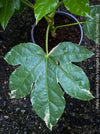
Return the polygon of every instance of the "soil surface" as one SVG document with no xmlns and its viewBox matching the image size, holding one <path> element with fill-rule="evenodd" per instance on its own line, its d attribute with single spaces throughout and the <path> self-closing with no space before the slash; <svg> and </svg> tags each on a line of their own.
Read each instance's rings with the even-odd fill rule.
<svg viewBox="0 0 100 134">
<path fill-rule="evenodd" d="M 66 100 L 66 106 L 63 114 L 59 120 L 55 127 L 54 126 L 52 131 L 51 131 L 47 128 L 43 120 L 40 119 L 36 114 L 34 110 L 32 107 L 30 100 L 30 96 L 28 96 L 22 99 L 11 99 L 9 93 L 10 95 L 10 91 L 8 86 L 9 82 L 9 78 L 10 74 L 14 71 L 14 67 L 9 65 L 8 64 L 4 59 L 5 54 L 14 46 L 20 43 L 25 42 L 32 42 L 31 39 L 31 28 L 33 24 L 35 21 L 33 12 L 34 11 L 29 8 L 25 8 L 27 9 L 21 14 L 17 16 L 13 16 L 9 22 L 9 23 L 5 31 L 4 32 L 0 26 L 0 134 L 99 134 L 100 132 L 100 113 L 98 107 L 98 102 L 96 86 L 96 75 L 97 77 L 96 70 L 96 62 L 97 50 L 99 50 L 99 48 L 94 42 L 90 40 L 85 36 L 84 37 L 82 42 L 81 45 L 87 48 L 93 52 L 95 53 L 95 55 L 81 63 L 77 63 L 77 65 L 81 67 L 87 75 L 89 79 L 90 83 L 90 89 L 92 93 L 96 98 L 90 101 L 82 101 L 72 98 L 66 94 L 64 95 Z M 91 4 L 95 4 L 95 0 L 92 0 Z M 65 10 L 62 6 L 59 10 Z M 79 18 L 77 15 L 76 17 Z"/>
</svg>

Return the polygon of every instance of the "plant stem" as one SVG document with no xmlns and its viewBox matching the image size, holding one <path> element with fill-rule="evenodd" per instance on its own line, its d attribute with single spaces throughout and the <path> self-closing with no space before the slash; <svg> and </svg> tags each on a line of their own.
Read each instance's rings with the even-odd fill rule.
<svg viewBox="0 0 100 134">
<path fill-rule="evenodd" d="M 46 31 L 46 54 L 48 57 L 48 37 L 50 26 L 49 24 Z"/>
<path fill-rule="evenodd" d="M 49 26 L 50 24 L 50 29 L 52 37 L 56 37 L 56 35 L 54 23 L 54 18 L 56 10 L 62 3 L 63 5 L 63 1 L 60 2 L 59 1 L 55 9 L 51 12 L 44 16 L 48 24 Z"/>
<path fill-rule="evenodd" d="M 32 8 L 34 8 L 33 4 L 27 0 L 21 0 L 21 2 L 22 2 L 28 6 Z"/>
<path fill-rule="evenodd" d="M 92 21 L 85 21 L 83 22 L 74 23 L 70 24 L 62 25 L 55 27 L 54 31 L 55 33 L 57 29 L 60 28 L 70 26 L 81 24 L 88 23 Z M 94 23 L 96 24 L 95 21 Z"/>
<path fill-rule="evenodd" d="M 62 1 L 60 2 L 59 2 L 56 8 L 56 9 L 61 5 L 63 4 L 63 1 Z"/>
<path fill-rule="evenodd" d="M 54 31 L 57 32 L 55 31 L 59 28 L 70 26 L 81 24 L 86 23 L 87 22 L 81 22 L 77 23 L 67 24 L 65 25 L 57 26 Z"/>
</svg>

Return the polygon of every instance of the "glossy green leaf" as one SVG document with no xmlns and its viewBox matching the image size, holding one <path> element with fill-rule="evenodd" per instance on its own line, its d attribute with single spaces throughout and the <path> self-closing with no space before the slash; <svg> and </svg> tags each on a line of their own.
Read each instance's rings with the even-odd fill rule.
<svg viewBox="0 0 100 134">
<path fill-rule="evenodd" d="M 56 9 L 57 3 L 60 1 L 58 0 L 36 0 L 36 2 L 34 6 L 34 11 L 36 19 L 37 24 L 39 21 L 40 20 L 46 15 Z"/>
<path fill-rule="evenodd" d="M 63 42 L 65 43 L 61 43 L 50 52 L 48 56 L 45 53 L 39 46 L 32 43 L 23 43 L 19 45 L 12 48 L 10 52 L 9 51 L 5 57 L 5 58 L 8 63 L 12 65 L 19 65 L 15 71 L 11 74 L 9 82 L 9 87 L 11 91 L 11 97 L 14 98 L 20 98 L 24 97 L 29 94 L 31 94 L 31 99 L 32 105 L 37 114 L 44 120 L 47 126 L 51 129 L 55 125 L 62 114 L 64 110 L 65 105 L 65 101 L 63 96 L 63 92 L 60 86 L 59 87 L 59 83 L 68 94 L 73 97 L 82 100 L 89 100 L 93 98 L 93 97 L 89 90 L 89 82 L 86 76 L 82 70 L 82 69 L 72 64 L 71 61 L 80 61 L 85 59 L 93 55 L 93 53 L 86 49 L 78 45 L 70 43 L 71 42 L 67 43 Z M 74 55 L 71 57 L 72 53 Z M 74 60 L 71 59 L 73 58 Z"/>
<path fill-rule="evenodd" d="M 89 1 L 87 0 L 72 0 L 74 1 L 70 0 L 63 0 L 65 6 L 71 13 L 82 16 L 90 16 L 90 14 Z"/>
<path fill-rule="evenodd" d="M 54 126 L 62 114 L 65 106 L 65 102 L 63 97 L 63 93 L 58 84 L 56 78 L 56 72 L 54 72 L 54 71 L 56 67 L 52 62 L 50 62 L 49 58 L 45 58 L 45 54 L 42 49 L 38 46 L 31 43 L 27 43 L 25 44 L 21 44 L 13 48 L 12 49 L 6 56 L 5 59 L 7 60 L 9 64 L 14 65 L 22 65 L 16 69 L 12 74 L 10 77 L 10 80 L 9 87 L 11 91 L 11 97 L 14 98 L 21 98 L 31 93 L 31 100 L 33 107 L 37 113 L 46 123 L 49 128 L 53 128 L 51 127 Z M 35 82 L 35 86 L 34 83 L 34 81 Z M 34 84 L 34 88 L 33 87 Z"/>
<path fill-rule="evenodd" d="M 89 90 L 89 83 L 88 79 L 85 74 L 80 67 L 77 66 L 70 63 L 68 63 L 60 62 L 61 66 L 57 69 L 57 75 L 58 81 L 61 85 L 65 91 L 66 93 L 75 98 L 82 100 L 89 100 L 93 98 L 93 97 Z"/>
<path fill-rule="evenodd" d="M 6 28 L 6 24 L 7 25 L 9 20 L 15 11 L 15 9 L 19 9 L 20 7 L 20 0 L 0 0 L 0 6 L 1 4 L 0 13 L 0 22 L 4 30 Z"/>
<path fill-rule="evenodd" d="M 65 102 L 63 96 L 63 92 L 57 82 L 56 75 L 56 65 L 53 64 L 49 58 L 45 58 L 44 61 L 42 61 L 38 69 L 39 69 L 40 72 L 37 77 L 39 78 L 37 79 L 36 79 L 34 88 L 33 89 L 31 95 L 31 100 L 33 107 L 38 115 L 44 120 L 47 126 L 48 126 L 51 130 L 53 125 L 54 126 L 62 114 L 64 110 L 65 104 Z"/>
<path fill-rule="evenodd" d="M 50 52 L 50 56 L 51 54 L 55 59 L 59 61 L 59 60 L 65 62 L 79 62 L 84 60 L 92 56 L 93 55 L 94 55 L 92 52 L 82 46 L 69 42 L 62 42 L 64 43 L 59 43 L 59 45 Z"/>
<path fill-rule="evenodd" d="M 71 62 L 77 62 L 82 61 L 92 56 L 93 54 L 92 52 L 86 49 L 82 46 L 77 45 L 70 42 L 62 42 L 64 43 L 60 43 L 57 47 L 52 50 L 50 54 L 53 58 L 53 60 L 57 62 L 59 65 L 57 69 L 57 77 L 58 81 L 66 92 L 66 93 L 75 98 L 82 100 L 88 100 L 92 98 L 93 97 L 90 92 L 89 89 L 89 83 L 88 79 L 85 74 L 80 67 L 77 66 L 72 64 Z"/>
<path fill-rule="evenodd" d="M 91 18 L 86 18 L 86 23 L 84 23 L 83 27 L 85 35 L 89 38 L 93 40 L 98 44 L 100 44 L 100 5 L 95 5 L 97 6 L 92 6 L 90 7 L 91 11 L 90 9 L 91 14 Z"/>
<path fill-rule="evenodd" d="M 5 57 L 9 64 L 14 65 L 22 65 L 16 69 L 12 74 L 10 77 L 10 80 L 9 87 L 11 90 L 11 97 L 14 98 L 20 98 L 24 97 L 29 94 L 32 89 L 33 82 L 34 82 L 36 78 L 35 74 L 32 74 L 33 71 L 37 66 L 43 59 L 44 52 L 43 52 L 41 48 L 37 46 L 36 48 L 32 43 L 25 44 L 23 43 L 18 46 L 14 47 L 6 56 L 7 57 Z M 40 71 L 39 69 L 37 73 Z"/>
</svg>

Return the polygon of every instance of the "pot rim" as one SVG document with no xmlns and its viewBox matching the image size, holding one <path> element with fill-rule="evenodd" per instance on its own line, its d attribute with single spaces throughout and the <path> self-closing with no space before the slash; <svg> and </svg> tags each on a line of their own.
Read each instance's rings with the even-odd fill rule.
<svg viewBox="0 0 100 134">
<path fill-rule="evenodd" d="M 56 15 L 57 14 L 68 16 L 74 20 L 78 23 L 80 22 L 76 19 L 77 18 L 72 15 L 72 14 L 62 11 L 56 11 Z M 36 20 L 35 22 L 32 26 L 31 32 L 31 36 L 32 42 L 36 44 L 34 38 L 34 29 L 36 25 Z M 82 41 L 83 37 L 83 30 L 81 24 L 78 24 L 80 30 L 80 34 L 81 34 L 80 40 L 78 44 L 80 45 Z"/>
</svg>

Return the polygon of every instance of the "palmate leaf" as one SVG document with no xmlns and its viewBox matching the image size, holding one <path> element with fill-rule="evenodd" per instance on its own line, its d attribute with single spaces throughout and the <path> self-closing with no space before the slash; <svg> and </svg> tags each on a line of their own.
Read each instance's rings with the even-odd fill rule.
<svg viewBox="0 0 100 134">
<path fill-rule="evenodd" d="M 36 2 L 34 6 L 34 11 L 36 19 L 37 24 L 39 21 L 40 20 L 46 15 L 54 10 L 56 10 L 56 7 L 59 1 L 60 0 L 36 0 Z"/>
<path fill-rule="evenodd" d="M 90 14 L 89 1 L 87 0 L 72 0 L 74 1 L 70 0 L 63 0 L 63 2 L 65 6 L 71 13 L 81 16 L 90 16 Z"/>
<path fill-rule="evenodd" d="M 63 92 L 61 88 L 58 83 L 62 86 L 66 93 L 75 98 L 82 100 L 89 100 L 93 98 L 93 97 L 89 90 L 89 82 L 85 74 L 82 70 L 82 69 L 77 66 L 72 64 L 71 61 L 76 62 L 84 60 L 89 57 L 93 55 L 93 53 L 86 49 L 81 46 L 78 46 L 77 44 L 62 42 L 64 43 L 61 43 L 50 52 L 47 56 L 44 51 L 39 46 L 32 43 L 23 43 L 18 45 L 11 49 L 12 50 L 6 54 L 5 59 L 9 64 L 14 65 L 21 65 L 11 74 L 9 82 L 9 87 L 11 91 L 11 97 L 14 98 L 20 98 L 24 97 L 29 94 L 31 94 L 31 99 L 32 105 L 37 114 L 44 120 L 47 126 L 51 129 L 56 123 L 62 114 L 65 106 L 65 101 L 63 96 Z"/>
<path fill-rule="evenodd" d="M 6 28 L 6 24 L 7 25 L 9 20 L 15 11 L 15 9 L 19 9 L 20 7 L 20 0 L 0 0 L 0 6 L 1 4 L 0 8 L 1 6 L 0 11 L 0 22 L 4 30 Z"/>
<path fill-rule="evenodd" d="M 100 44 L 100 5 L 94 5 L 96 6 L 91 6 L 90 9 L 91 14 L 91 18 L 86 17 L 88 18 L 86 18 L 87 23 L 84 23 L 83 27 L 85 35 L 89 38 L 93 40 L 98 44 Z"/>
</svg>

